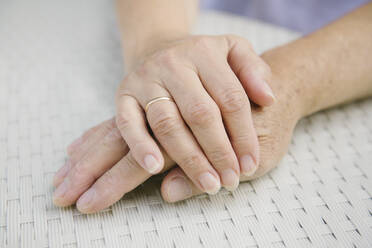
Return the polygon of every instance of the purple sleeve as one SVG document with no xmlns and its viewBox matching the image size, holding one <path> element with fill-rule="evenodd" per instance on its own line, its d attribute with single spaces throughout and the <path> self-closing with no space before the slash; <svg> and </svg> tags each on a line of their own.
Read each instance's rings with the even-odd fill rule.
<svg viewBox="0 0 372 248">
<path fill-rule="evenodd" d="M 340 17 L 348 12 L 365 3 L 369 2 L 369 0 L 201 0 L 202 9 L 215 9 L 230 12 L 282 26 L 304 33 L 308 33 L 315 30 Z"/>
</svg>

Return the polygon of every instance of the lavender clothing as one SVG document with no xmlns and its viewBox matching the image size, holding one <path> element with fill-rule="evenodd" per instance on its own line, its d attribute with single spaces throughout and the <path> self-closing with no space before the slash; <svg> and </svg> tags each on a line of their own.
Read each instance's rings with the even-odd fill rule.
<svg viewBox="0 0 372 248">
<path fill-rule="evenodd" d="M 214 9 L 226 11 L 271 23 L 289 28 L 306 34 L 317 29 L 338 18 L 356 8 L 364 3 L 369 2 L 369 0 L 201 0 L 201 5 L 203 9 Z"/>
</svg>

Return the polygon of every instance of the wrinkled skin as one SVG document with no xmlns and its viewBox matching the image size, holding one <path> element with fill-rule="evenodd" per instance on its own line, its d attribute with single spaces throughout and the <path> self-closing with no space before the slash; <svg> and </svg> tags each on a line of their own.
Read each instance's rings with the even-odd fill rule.
<svg viewBox="0 0 372 248">
<path fill-rule="evenodd" d="M 86 132 L 79 141 L 69 146 L 68 151 L 71 163 L 61 177 L 56 177 L 54 183 L 56 187 L 67 177 L 71 184 L 71 190 L 60 200 L 59 205 L 67 206 L 77 202 L 77 206 L 80 211 L 86 213 L 96 212 L 111 205 L 117 201 L 126 193 L 132 190 L 151 176 L 133 158 L 126 144 L 122 138 L 113 118 L 98 125 Z M 300 118 L 300 114 L 297 93 L 287 81 L 274 76 L 272 87 L 277 97 L 276 103 L 267 108 L 252 107 L 252 118 L 258 135 L 261 158 L 259 166 L 255 174 L 249 177 L 241 175 L 240 181 L 250 180 L 261 176 L 275 167 L 287 151 L 292 135 L 294 127 Z M 168 157 L 165 153 L 165 166 L 163 170 L 169 170 L 162 183 L 161 192 L 164 199 L 169 202 L 175 202 L 202 193 L 187 177 L 181 169 Z M 172 183 L 173 179 L 181 180 L 190 187 L 191 191 L 185 191 L 184 197 L 172 198 Z M 79 203 L 87 190 L 93 188 L 95 199 L 86 205 Z M 92 173 L 92 167 L 101 167 Z"/>
</svg>

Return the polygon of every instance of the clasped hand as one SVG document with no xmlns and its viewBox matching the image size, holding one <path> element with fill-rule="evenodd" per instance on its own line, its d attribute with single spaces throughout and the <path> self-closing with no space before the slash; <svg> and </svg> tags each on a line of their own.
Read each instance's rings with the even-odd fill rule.
<svg viewBox="0 0 372 248">
<path fill-rule="evenodd" d="M 241 174 L 248 178 L 254 174 L 259 164 L 259 144 L 257 134 L 253 124 L 250 101 L 261 107 L 271 105 L 274 101 L 274 96 L 268 84 L 272 75 L 269 66 L 255 53 L 247 40 L 233 35 L 221 36 L 192 36 L 164 44 L 139 60 L 138 64 L 125 78 L 117 91 L 116 100 L 117 111 L 116 117 L 88 130 L 85 134 L 68 147 L 69 160 L 56 174 L 54 184 L 57 188 L 54 195 L 54 201 L 57 205 L 66 206 L 77 202 L 78 209 L 84 212 L 97 211 L 112 204 L 149 177 L 171 167 L 175 163 L 179 164 L 179 169 L 172 171 L 173 174 L 186 175 L 191 187 L 184 187 L 185 180 L 174 184 L 173 189 L 167 196 L 167 201 L 175 201 L 185 199 L 185 194 L 191 195 L 196 192 L 217 193 L 222 185 L 228 190 L 234 190 L 238 185 Z"/>
</svg>

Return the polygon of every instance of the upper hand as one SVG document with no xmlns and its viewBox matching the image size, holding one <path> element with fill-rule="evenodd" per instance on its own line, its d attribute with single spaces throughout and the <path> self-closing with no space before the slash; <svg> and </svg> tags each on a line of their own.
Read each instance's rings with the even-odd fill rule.
<svg viewBox="0 0 372 248">
<path fill-rule="evenodd" d="M 117 92 L 117 106 L 116 125 L 128 146 L 135 161 L 152 175 L 158 173 L 163 169 L 164 161 L 160 147 L 150 133 L 146 125 L 148 123 L 156 139 L 167 153 L 185 172 L 199 190 L 212 194 L 217 192 L 221 185 L 230 190 L 235 189 L 239 182 L 240 173 L 248 176 L 253 174 L 259 162 L 259 153 L 257 136 L 252 123 L 250 103 L 248 97 L 258 105 L 265 106 L 273 103 L 273 96 L 266 82 L 270 79 L 270 69 L 259 56 L 254 53 L 249 43 L 245 39 L 230 35 L 222 36 L 191 36 L 184 39 L 170 42 L 141 59 L 140 63 L 124 79 Z M 173 101 L 156 101 L 144 111 L 146 104 L 158 97 L 169 97 Z"/>
<path fill-rule="evenodd" d="M 109 206 L 117 201 L 126 193 L 132 190 L 151 176 L 151 175 L 136 162 L 131 151 L 128 153 L 128 146 L 122 138 L 114 120 L 110 119 L 90 129 L 78 140 L 68 147 L 70 161 L 55 175 L 54 185 L 59 187 L 62 181 L 69 181 L 69 189 L 61 196 L 55 196 L 54 200 L 58 205 L 67 206 L 77 201 L 77 208 L 82 212 L 88 213 L 98 211 Z M 276 90 L 277 102 L 272 106 L 264 109 L 256 108 L 252 109 L 253 121 L 257 131 L 261 153 L 260 165 L 254 175 L 241 177 L 241 180 L 249 180 L 262 175 L 274 167 L 286 152 L 291 138 L 293 129 L 301 115 L 297 107 L 301 105 L 295 98 L 292 87 L 288 83 L 290 78 L 282 79 L 274 76 L 273 81 L 280 90 Z M 177 167 L 170 171 L 163 181 L 161 192 L 163 197 L 166 201 L 173 202 L 190 197 L 201 192 L 197 186 L 191 181 L 187 177 L 181 169 Z M 163 172 L 176 164 L 164 153 L 165 161 Z"/>
</svg>

